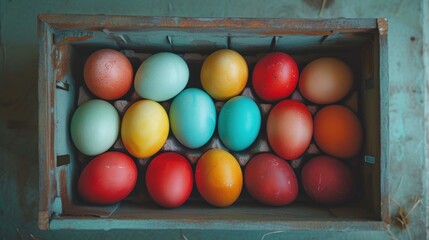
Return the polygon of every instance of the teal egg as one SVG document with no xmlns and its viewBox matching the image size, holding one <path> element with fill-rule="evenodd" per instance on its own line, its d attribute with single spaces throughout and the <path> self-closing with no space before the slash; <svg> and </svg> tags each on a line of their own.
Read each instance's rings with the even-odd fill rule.
<svg viewBox="0 0 429 240">
<path fill-rule="evenodd" d="M 171 99 L 181 92 L 187 85 L 189 78 L 189 68 L 183 58 L 173 53 L 165 52 L 161 52 L 153 55 L 146 59 L 140 66 L 135 75 L 134 84 L 135 90 L 140 97 L 156 101 L 165 101 Z"/>
<path fill-rule="evenodd" d="M 97 100 L 91 100 L 79 106 L 74 113 L 71 120 L 71 127 L 70 129 L 72 141 L 78 150 L 85 155 L 92 156 L 100 154 L 106 151 L 114 144 L 118 137 L 120 124 L 120 118 L 116 109 L 109 103 L 103 100 L 95 99 Z"/>
<path fill-rule="evenodd" d="M 207 93 L 199 89 L 193 88 L 188 88 L 175 97 L 170 106 L 169 115 L 172 132 L 178 141 L 186 147 L 194 149 L 202 146 L 208 142 L 214 133 L 216 125 L 216 109 L 213 101 Z"/>
<path fill-rule="evenodd" d="M 238 96 L 227 101 L 220 111 L 218 122 L 218 131 L 220 139 L 225 146 L 231 150 L 236 151 L 240 151 L 249 147 L 255 140 L 258 136 L 261 124 L 261 113 L 256 103 L 248 97 L 244 96 Z"/>
</svg>

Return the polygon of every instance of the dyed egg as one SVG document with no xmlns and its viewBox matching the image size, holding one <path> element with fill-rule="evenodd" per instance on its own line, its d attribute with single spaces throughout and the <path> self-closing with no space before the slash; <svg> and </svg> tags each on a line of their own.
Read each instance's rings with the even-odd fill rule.
<svg viewBox="0 0 429 240">
<path fill-rule="evenodd" d="M 202 85 L 205 91 L 213 98 L 217 100 L 226 100 L 241 93 L 246 85 L 248 78 L 248 67 L 244 58 L 238 53 L 229 49 L 221 49 L 210 54 L 203 63 L 200 75 Z"/>
<path fill-rule="evenodd" d="M 127 57 L 122 53 L 112 49 L 102 49 L 91 54 L 84 65 L 84 80 L 86 85 L 91 92 L 98 97 L 103 99 L 110 100 L 118 99 L 127 93 L 132 86 L 133 76 L 133 69 L 131 64 Z"/>
<path fill-rule="evenodd" d="M 198 161 L 195 172 L 195 179 L 197 188 L 202 197 L 209 203 L 214 206 L 221 207 L 225 207 L 233 204 L 238 198 L 241 192 L 243 183 L 243 178 L 241 168 L 236 158 L 225 150 L 217 149 L 211 149 L 203 154 Z"/>
<path fill-rule="evenodd" d="M 305 152 L 311 141 L 313 133 L 313 122 L 311 113 L 304 104 L 296 100 L 284 100 L 274 106 L 274 107 L 269 114 L 267 121 L 267 135 L 269 143 L 276 154 L 287 160 L 292 160 L 297 158 Z"/>
<path fill-rule="evenodd" d="M 244 96 L 238 96 L 227 101 L 220 111 L 218 123 L 218 130 L 219 136 L 223 144 L 228 148 L 235 151 L 240 151 L 249 147 L 256 139 L 259 133 L 261 122 L 261 113 L 256 103 L 248 97 Z"/>
<path fill-rule="evenodd" d="M 189 197 L 193 188 L 193 171 L 190 162 L 180 154 L 173 152 L 165 152 L 155 157 L 149 164 L 146 173 L 146 184 L 148 192 L 155 202 L 164 207 L 172 208 L 181 206 Z"/>
<path fill-rule="evenodd" d="M 73 143 L 80 152 L 86 155 L 92 156 L 97 155 L 106 151 L 114 144 L 117 139 L 119 134 L 120 118 L 116 109 L 109 103 L 103 100 L 95 99 L 84 103 L 77 108 L 72 117 L 70 130 Z"/>
<path fill-rule="evenodd" d="M 267 205 L 278 206 L 286 205 L 291 203 L 298 197 L 298 181 L 292 167 L 285 161 L 274 154 L 266 153 L 261 153 L 251 158 L 247 164 L 244 172 L 244 176 L 246 188 L 249 191 L 250 195 L 258 201 Z"/>
<path fill-rule="evenodd" d="M 135 90 L 140 97 L 156 101 L 165 101 L 174 97 L 182 91 L 188 83 L 189 75 L 189 69 L 185 61 L 179 56 L 175 54 L 167 52 L 163 52 L 152 55 L 143 62 L 136 73 L 134 83 Z"/>
<path fill-rule="evenodd" d="M 325 152 L 333 156 L 341 158 L 350 158 L 356 156 L 359 152 L 362 146 L 363 136 L 362 128 L 358 118 L 356 116 L 351 110 L 346 107 L 338 105 L 331 105 L 321 109 L 316 115 L 314 119 L 314 138 L 317 145 Z"/>
<path fill-rule="evenodd" d="M 89 162 L 87 166 L 83 170 L 79 178 L 78 185 L 78 191 L 80 196 L 85 200 L 91 203 L 104 205 L 116 203 L 129 195 L 132 191 L 137 181 L 137 168 L 133 160 L 126 154 L 119 152 L 107 152 L 97 156 Z"/>
<path fill-rule="evenodd" d="M 169 123 L 167 114 L 164 108 L 159 103 L 149 100 L 141 100 L 136 102 L 127 109 L 122 120 L 121 133 L 122 142 L 129 153 L 138 158 L 146 158 L 152 156 L 162 148 L 168 136 L 169 130 Z"/>
<path fill-rule="evenodd" d="M 307 99 L 318 104 L 328 104 L 336 102 L 345 97 L 350 91 L 353 85 L 353 75 L 349 66 L 339 59 L 326 57 L 317 59 L 311 62 L 302 70 L 299 81 L 299 88 L 303 96 Z"/>
<path fill-rule="evenodd" d="M 290 96 L 295 89 L 298 82 L 299 71 L 296 62 L 290 55 L 279 52 L 274 52 L 266 55 L 258 61 L 254 68 L 252 76 L 252 85 L 257 95 L 262 99 L 268 101 L 276 101 Z"/>
<path fill-rule="evenodd" d="M 190 88 L 181 92 L 172 102 L 169 112 L 172 132 L 178 141 L 188 148 L 199 148 L 208 142 L 213 135 L 216 125 L 216 109 L 213 101 L 207 93 L 199 89 L 194 88 Z"/>
<path fill-rule="evenodd" d="M 340 160 L 327 156 L 317 156 L 308 161 L 304 166 L 302 170 L 301 177 L 303 187 L 307 195 L 316 202 L 329 205 L 341 204 L 346 202 L 355 196 L 356 186 L 355 180 L 352 172 L 348 166 Z"/>
</svg>

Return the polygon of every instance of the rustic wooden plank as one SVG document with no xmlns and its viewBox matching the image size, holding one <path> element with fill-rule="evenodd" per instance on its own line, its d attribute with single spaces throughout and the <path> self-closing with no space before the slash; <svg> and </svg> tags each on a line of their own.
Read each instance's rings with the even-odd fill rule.
<svg viewBox="0 0 429 240">
<path fill-rule="evenodd" d="M 377 20 L 379 32 L 378 38 L 379 54 L 379 60 L 378 64 L 379 70 L 380 96 L 380 122 L 381 130 L 380 128 L 381 140 L 380 162 L 381 168 L 380 182 L 381 192 L 381 217 L 383 221 L 389 224 L 391 222 L 390 215 L 390 186 L 389 182 L 391 171 L 390 165 L 389 146 L 390 140 L 391 142 L 389 131 L 389 75 L 388 71 L 389 69 L 388 60 L 388 37 L 387 39 L 388 24 L 387 19 L 379 18 Z"/>
<path fill-rule="evenodd" d="M 319 230 L 332 231 L 357 231 L 361 230 L 374 231 L 386 230 L 388 227 L 385 223 L 377 221 L 305 221 L 290 221 L 286 222 L 278 221 L 274 221 L 268 222 L 255 219 L 245 221 L 241 220 L 236 221 L 232 220 L 221 221 L 217 220 L 209 220 L 197 222 L 191 219 L 179 220 L 150 219 L 142 221 L 140 220 L 114 219 L 92 218 L 72 218 L 64 217 L 60 219 L 55 218 L 51 220 L 51 229 L 67 229 L 84 230 L 101 229 L 105 230 L 118 229 L 203 229 L 238 230 L 258 230 L 281 231 L 289 231 L 291 230 L 306 231 L 310 230 L 315 231 Z"/>
<path fill-rule="evenodd" d="M 263 19 L 245 18 L 198 18 L 176 17 L 155 17 L 133 16 L 93 15 L 72 15 L 44 14 L 39 17 L 47 22 L 53 27 L 57 29 L 70 29 L 99 30 L 103 29 L 116 30 L 133 30 L 149 28 L 162 28 L 193 29 L 228 29 L 234 31 L 252 30 L 255 33 L 260 32 L 276 34 L 297 33 L 331 34 L 335 31 L 352 32 L 373 31 L 377 26 L 376 19 L 348 19 L 344 18 L 330 19 L 286 19 L 282 18 L 274 19 L 267 18 Z"/>
<path fill-rule="evenodd" d="M 39 116 L 39 172 L 39 229 L 49 229 L 49 220 L 51 216 L 51 201 L 55 195 L 54 191 L 55 187 L 55 177 L 54 173 L 55 169 L 54 154 L 54 133 L 55 129 L 54 118 L 54 90 L 51 63 L 52 39 L 50 25 L 39 18 L 39 27 L 38 31 L 39 37 L 39 80 L 38 84 Z"/>
</svg>

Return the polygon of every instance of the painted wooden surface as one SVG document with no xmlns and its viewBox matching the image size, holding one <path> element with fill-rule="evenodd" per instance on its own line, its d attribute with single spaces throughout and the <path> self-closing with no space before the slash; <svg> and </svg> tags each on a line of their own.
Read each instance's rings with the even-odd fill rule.
<svg viewBox="0 0 429 240">
<path fill-rule="evenodd" d="M 171 1 L 131 1 L 127 3 L 106 3 L 102 1 L 40 1 L 0 0 L 0 7 L 0 155 L 0 239 L 116 239 L 120 238 L 175 239 L 230 238 L 241 239 L 281 239 L 389 239 L 408 239 L 407 231 L 394 226 L 388 231 L 346 231 L 340 232 L 314 231 L 273 232 L 269 231 L 246 231 L 242 232 L 215 230 L 206 231 L 196 230 L 178 230 L 164 231 L 149 230 L 77 231 L 66 230 L 58 231 L 39 231 L 37 225 L 38 200 L 37 123 L 37 35 L 36 14 L 44 12 L 73 13 L 98 13 L 122 15 L 157 15 L 205 17 L 288 17 L 299 18 L 326 17 L 387 17 L 389 21 L 389 65 L 390 85 L 385 94 L 389 96 L 389 109 L 388 116 L 390 120 L 389 131 L 390 140 L 388 149 L 391 174 L 389 173 L 391 200 L 390 217 L 394 220 L 401 206 L 408 215 L 409 221 L 408 229 L 413 239 L 426 239 L 427 218 L 426 197 L 426 164 L 428 153 L 425 117 L 428 111 L 428 100 L 427 95 L 428 81 L 424 66 L 428 66 L 428 1 L 386 1 L 326 1 L 325 8 L 321 12 L 321 1 L 275 1 L 268 3 L 260 1 L 181 1 L 180 3 Z"/>
<path fill-rule="evenodd" d="M 294 230 L 302 229 L 353 230 L 383 230 L 390 224 L 387 173 L 389 162 L 385 151 L 380 150 L 380 87 L 389 88 L 386 48 L 387 24 L 385 19 L 271 19 L 135 17 L 96 15 L 41 15 L 39 30 L 40 49 L 39 78 L 39 192 L 39 227 L 43 229 L 114 229 L 118 228 L 151 229 L 239 229 Z M 355 82 L 362 102 L 359 108 L 364 116 L 366 143 L 364 154 L 374 158 L 375 164 L 366 164 L 363 156 L 354 164 L 359 176 L 363 177 L 362 193 L 357 201 L 349 206 L 339 207 L 317 207 L 305 202 L 301 197 L 291 206 L 271 209 L 253 204 L 244 204 L 245 196 L 241 197 L 236 205 L 223 209 L 212 209 L 206 205 L 197 205 L 199 197 L 180 209 L 167 211 L 152 206 L 147 202 L 133 205 L 124 200 L 113 212 L 107 211 L 103 214 L 103 208 L 87 206 L 76 202 L 75 186 L 78 165 L 87 159 L 78 159 L 71 146 L 68 130 L 69 120 L 76 102 L 82 102 L 74 96 L 80 80 L 78 72 L 83 72 L 78 66 L 82 66 L 90 48 L 115 44 L 122 49 L 127 49 L 127 55 L 132 58 L 133 51 L 152 52 L 160 46 L 166 51 L 185 52 L 184 58 L 190 67 L 190 84 L 200 84 L 199 73 L 204 57 L 200 51 L 209 53 L 215 50 L 211 44 L 199 46 L 199 52 L 194 54 L 196 42 L 203 40 L 212 42 L 213 38 L 220 42 L 214 46 L 235 49 L 238 41 L 251 70 L 260 55 L 273 50 L 291 53 L 299 65 L 324 54 L 340 57 L 348 61 L 357 73 Z M 188 155 L 189 151 L 172 142 L 165 145 L 176 145 L 175 149 L 166 149 L 180 152 L 195 164 L 195 159 L 211 147 L 222 148 L 219 140 L 214 137 L 211 144 Z M 255 148 L 248 149 L 249 153 L 234 153 L 243 167 L 251 155 L 261 151 L 270 151 L 269 147 L 261 150 L 256 143 Z M 304 157 L 290 162 L 298 173 Z M 68 164 L 58 164 L 57 156 L 69 156 Z M 302 39 L 284 46 L 283 39 Z M 381 131 L 385 142 L 389 141 L 386 127 Z M 387 100 L 381 107 L 384 112 L 388 111 Z M 384 118 L 381 125 L 388 126 L 388 119 Z M 386 180 L 380 188 L 380 178 Z M 149 198 L 139 191 L 142 199 Z M 373 84 L 367 84 L 368 79 L 372 79 Z M 101 212 L 103 219 L 97 218 Z M 147 54 L 134 53 L 138 56 Z M 69 44 L 76 45 L 72 49 Z"/>
</svg>

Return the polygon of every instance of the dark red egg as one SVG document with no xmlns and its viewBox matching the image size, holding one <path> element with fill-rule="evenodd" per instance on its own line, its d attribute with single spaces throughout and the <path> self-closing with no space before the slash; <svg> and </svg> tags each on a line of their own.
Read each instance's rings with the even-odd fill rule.
<svg viewBox="0 0 429 240">
<path fill-rule="evenodd" d="M 261 203 L 274 206 L 280 206 L 292 203 L 296 198 L 298 194 L 298 182 L 295 173 L 289 163 L 273 154 L 267 153 L 261 153 L 250 159 L 245 168 L 244 175 L 245 185 L 251 196 Z"/>
<path fill-rule="evenodd" d="M 303 167 L 301 175 L 302 185 L 307 195 L 316 202 L 319 203 L 329 205 L 341 204 L 347 202 L 355 196 L 356 187 L 355 179 L 351 170 L 345 163 L 335 158 L 328 156 L 317 156 L 308 161 Z"/>
</svg>

